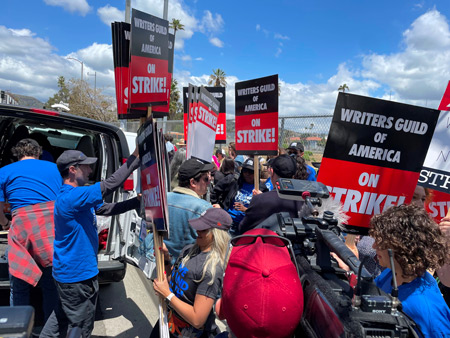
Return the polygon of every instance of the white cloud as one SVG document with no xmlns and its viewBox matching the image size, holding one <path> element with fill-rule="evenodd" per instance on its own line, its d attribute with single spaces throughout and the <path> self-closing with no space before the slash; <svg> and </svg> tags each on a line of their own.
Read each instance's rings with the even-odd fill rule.
<svg viewBox="0 0 450 338">
<path fill-rule="evenodd" d="M 221 40 L 216 37 L 213 37 L 209 39 L 209 42 L 213 45 L 217 47 L 221 48 L 225 45 L 224 44 Z"/>
<path fill-rule="evenodd" d="M 203 58 L 202 57 L 198 57 L 193 60 L 197 61 L 203 61 Z"/>
<path fill-rule="evenodd" d="M 36 35 L 36 34 L 32 32 L 28 29 L 10 29 L 10 30 L 14 35 L 24 37 L 31 37 Z"/>
<path fill-rule="evenodd" d="M 202 19 L 201 20 L 200 26 L 199 28 L 201 32 L 210 33 L 215 33 L 219 32 L 223 30 L 224 22 L 224 21 L 221 15 L 216 13 L 214 16 L 209 10 L 206 10 Z"/>
<path fill-rule="evenodd" d="M 192 57 L 189 55 L 184 55 L 180 57 L 182 61 L 192 61 Z"/>
<path fill-rule="evenodd" d="M 80 15 L 84 16 L 92 9 L 89 5 L 86 0 L 44 0 L 44 1 L 47 5 L 54 6 L 58 6 L 69 12 L 74 13 L 78 12 Z"/>
<path fill-rule="evenodd" d="M 125 20 L 125 11 L 122 11 L 116 8 L 111 6 L 109 4 L 103 7 L 102 7 L 97 10 L 97 13 L 100 18 L 102 22 L 109 26 L 110 26 L 111 23 L 116 21 L 121 22 Z"/>
<path fill-rule="evenodd" d="M 276 33 L 275 32 L 274 37 L 275 39 L 286 40 L 290 40 L 290 37 L 281 35 L 282 34 Z"/>
<path fill-rule="evenodd" d="M 281 55 L 282 51 L 283 50 L 279 47 L 278 47 L 275 54 L 275 57 L 279 57 Z"/>
<path fill-rule="evenodd" d="M 260 24 L 257 24 L 256 27 L 256 31 L 259 31 L 261 28 Z"/>
<path fill-rule="evenodd" d="M 427 105 L 431 107 L 437 107 L 445 86 L 450 76 L 450 70 L 448 66 L 450 62 L 450 30 L 446 17 L 434 9 L 422 15 L 413 22 L 410 28 L 405 31 L 403 35 L 404 50 L 397 53 L 386 55 L 373 53 L 363 56 L 363 69 L 361 75 L 385 85 L 393 91 L 396 99 L 413 104 Z"/>
</svg>

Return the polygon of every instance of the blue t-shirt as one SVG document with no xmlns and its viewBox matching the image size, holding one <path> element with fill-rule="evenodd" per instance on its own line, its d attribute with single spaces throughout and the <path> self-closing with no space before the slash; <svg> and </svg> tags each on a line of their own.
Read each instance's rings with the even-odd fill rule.
<svg viewBox="0 0 450 338">
<path fill-rule="evenodd" d="M 273 185 L 271 181 L 271 179 L 269 176 L 265 182 L 265 185 L 269 191 L 273 190 Z"/>
<path fill-rule="evenodd" d="M 398 297 L 403 306 L 403 311 L 414 320 L 419 327 L 425 337 L 433 337 L 438 338 L 450 336 L 450 311 L 443 298 L 435 280 L 427 271 L 423 276 L 418 277 L 409 283 L 398 286 L 399 293 Z M 377 286 L 387 293 L 391 293 L 392 289 L 391 280 L 392 282 L 392 271 L 386 268 L 375 280 Z"/>
<path fill-rule="evenodd" d="M 307 164 L 305 164 L 307 169 L 308 176 L 306 180 L 311 181 L 316 181 L 316 173 L 315 169 L 311 166 Z"/>
<path fill-rule="evenodd" d="M 244 218 L 245 214 L 246 213 L 235 209 L 234 208 L 234 202 L 238 202 L 242 203 L 245 207 L 248 207 L 252 198 L 252 193 L 254 188 L 254 184 L 249 184 L 244 182 L 242 187 L 237 193 L 228 210 L 228 212 L 230 215 L 233 221 L 233 227 L 237 227 L 242 219 Z"/>
<path fill-rule="evenodd" d="M 54 212 L 55 232 L 53 266 L 53 276 L 58 282 L 65 283 L 71 283 L 83 281 L 95 277 L 98 273 L 97 261 L 98 241 L 97 225 L 95 212 L 103 203 L 102 195 L 99 182 L 91 186 L 74 187 L 66 184 L 62 186 L 60 193 L 56 199 Z"/>
<path fill-rule="evenodd" d="M 0 169 L 0 202 L 4 202 L 8 201 L 12 211 L 18 208 L 54 200 L 59 192 L 62 185 L 62 178 L 57 168 L 56 164 L 46 161 L 34 159 L 26 159 L 7 165 Z"/>
</svg>

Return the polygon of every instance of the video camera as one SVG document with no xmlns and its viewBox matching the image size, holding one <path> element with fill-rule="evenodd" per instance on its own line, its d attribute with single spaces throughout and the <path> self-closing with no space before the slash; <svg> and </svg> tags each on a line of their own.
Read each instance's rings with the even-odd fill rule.
<svg viewBox="0 0 450 338">
<path fill-rule="evenodd" d="M 322 205 L 322 198 L 327 199 L 329 195 L 326 186 L 318 182 L 289 179 L 279 179 L 275 185 L 279 197 L 304 201 L 303 216 L 292 219 L 288 213 L 282 212 L 271 216 L 257 226 L 260 228 L 270 229 L 279 235 L 288 238 L 293 244 L 304 294 L 304 308 L 301 322 L 296 331 L 296 337 L 410 337 L 418 337 L 415 330 L 416 324 L 400 310 L 401 305 L 396 296 L 398 289 L 394 288 L 393 295 L 386 294 L 375 285 L 373 277 L 340 238 L 342 230 L 334 212 L 326 209 L 319 218 L 319 209 Z M 329 252 L 334 252 L 358 277 L 356 288 L 351 287 L 347 277 L 347 272 L 340 268 Z"/>
</svg>

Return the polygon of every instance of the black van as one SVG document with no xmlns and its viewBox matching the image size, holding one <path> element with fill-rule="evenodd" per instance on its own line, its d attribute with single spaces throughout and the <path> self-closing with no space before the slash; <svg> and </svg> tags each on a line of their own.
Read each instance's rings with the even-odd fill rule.
<svg viewBox="0 0 450 338">
<path fill-rule="evenodd" d="M 11 148 L 20 139 L 31 136 L 38 140 L 43 149 L 47 159 L 56 161 L 60 154 L 67 149 L 74 149 L 82 151 L 86 156 L 98 158 L 88 184 L 100 181 L 108 177 L 126 160 L 130 153 L 126 137 L 120 128 L 110 124 L 65 113 L 41 109 L 25 108 L 12 105 L 0 105 L 0 168 L 12 162 Z M 139 245 L 138 240 L 131 249 L 127 244 L 127 233 L 134 232 L 139 233 L 140 219 L 134 210 L 123 214 L 115 216 L 98 216 L 97 221 L 101 238 L 98 255 L 99 283 L 105 283 L 121 281 L 125 275 L 126 269 L 125 256 L 127 251 L 134 250 Z M 0 288 L 9 288 L 8 268 L 6 258 L 4 254 L 7 244 L 7 232 L 2 232 L 0 236 Z M 119 202 L 136 196 L 135 186 L 132 174 L 122 188 L 106 198 L 106 202 Z"/>
</svg>

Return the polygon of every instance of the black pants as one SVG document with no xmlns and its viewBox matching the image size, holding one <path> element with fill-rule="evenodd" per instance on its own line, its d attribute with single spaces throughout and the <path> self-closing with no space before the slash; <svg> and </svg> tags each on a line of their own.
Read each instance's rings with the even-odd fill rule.
<svg viewBox="0 0 450 338">
<path fill-rule="evenodd" d="M 42 331 L 39 337 L 66 337 L 68 329 L 75 327 L 81 328 L 82 338 L 90 338 L 94 325 L 96 305 L 99 289 L 97 276 L 84 281 L 73 283 L 62 283 L 56 282 L 57 286 L 57 290 L 60 298 L 56 308 L 51 314 Z"/>
</svg>

